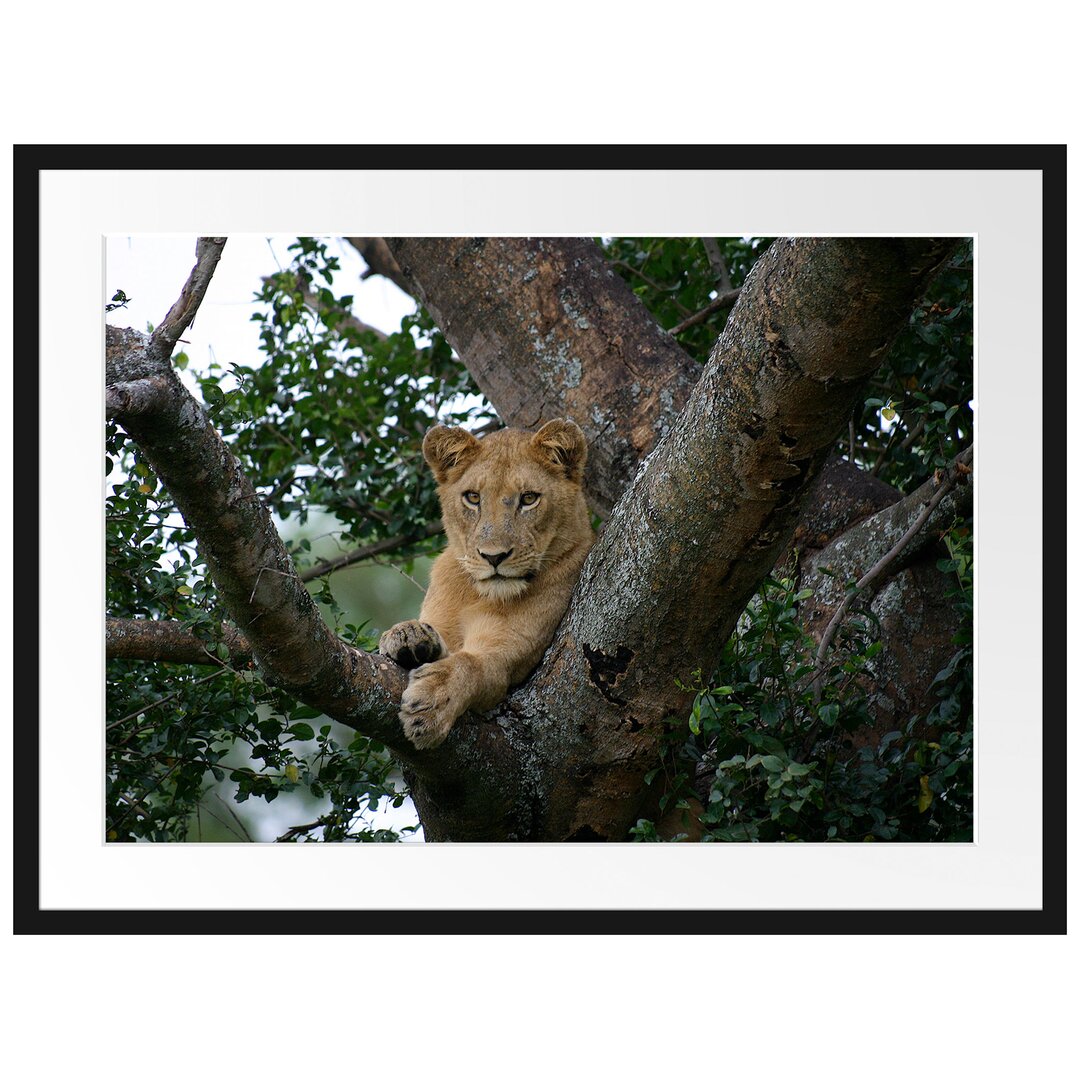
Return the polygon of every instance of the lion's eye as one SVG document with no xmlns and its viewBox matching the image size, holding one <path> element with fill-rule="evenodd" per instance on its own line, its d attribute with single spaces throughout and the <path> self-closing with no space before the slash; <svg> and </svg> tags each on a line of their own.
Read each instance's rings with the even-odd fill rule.
<svg viewBox="0 0 1080 1080">
<path fill-rule="evenodd" d="M 540 494 L 536 492 L 526 492 L 521 495 L 520 502 L 522 506 L 533 506 L 540 500 Z"/>
<path fill-rule="evenodd" d="M 479 492 L 473 491 L 465 491 L 462 496 L 463 500 L 467 505 L 474 506 L 478 506 L 481 500 Z"/>
</svg>

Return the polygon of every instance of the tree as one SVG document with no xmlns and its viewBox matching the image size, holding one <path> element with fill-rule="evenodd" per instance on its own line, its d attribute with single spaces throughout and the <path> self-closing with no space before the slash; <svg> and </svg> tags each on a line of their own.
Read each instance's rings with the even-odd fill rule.
<svg viewBox="0 0 1080 1080">
<path fill-rule="evenodd" d="M 181 383 L 172 350 L 204 296 L 225 239 L 203 238 L 181 298 L 153 333 L 108 330 L 106 398 L 110 460 L 121 467 L 109 508 L 110 838 L 180 837 L 206 777 L 232 776 L 240 799 L 301 785 L 332 798 L 333 812 L 286 835 L 380 840 L 354 822 L 365 802 L 402 796 L 387 784 L 393 761 L 399 762 L 429 839 L 504 840 L 965 838 L 970 835 L 971 251 L 964 241 L 939 239 L 609 240 L 350 238 L 374 273 L 386 274 L 418 299 L 417 314 L 389 336 L 361 324 L 331 288 L 337 265 L 318 240 L 300 239 L 294 265 L 264 282 L 264 364 L 199 377 L 204 409 Z M 601 531 L 563 623 L 538 670 L 491 713 L 461 720 L 444 746 L 419 753 L 404 739 L 396 714 L 405 673 L 372 653 L 368 627 L 326 624 L 304 581 L 319 582 L 318 600 L 335 615 L 329 575 L 346 564 L 393 550 L 407 558 L 437 547 L 437 510 L 417 446 L 432 417 L 484 427 L 495 418 L 529 428 L 558 415 L 576 419 L 591 444 L 585 485 Z M 270 515 L 303 517 L 315 506 L 335 513 L 353 550 L 333 563 L 306 561 L 305 540 L 286 546 Z M 257 767 L 223 765 L 235 742 L 249 742 Z M 309 725 L 322 716 L 360 733 L 346 747 L 329 724 Z M 209 660 L 217 669 L 197 678 L 174 666 Z"/>
</svg>

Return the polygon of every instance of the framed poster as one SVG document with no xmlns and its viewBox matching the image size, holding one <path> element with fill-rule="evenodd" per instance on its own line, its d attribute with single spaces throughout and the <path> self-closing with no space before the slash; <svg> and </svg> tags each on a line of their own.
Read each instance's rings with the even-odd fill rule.
<svg viewBox="0 0 1080 1080">
<path fill-rule="evenodd" d="M 20 368 L 20 400 L 36 400 L 41 449 L 35 488 L 41 509 L 37 554 L 41 593 L 38 760 L 18 773 L 22 804 L 37 808 L 37 836 L 19 836 L 17 928 L 23 932 L 140 930 L 167 909 L 176 928 L 209 931 L 276 923 L 281 912 L 368 911 L 416 931 L 416 912 L 441 912 L 439 931 L 614 932 L 632 929 L 641 912 L 710 910 L 738 913 L 741 927 L 771 931 L 1053 932 L 1064 928 L 1064 890 L 1047 857 L 1063 831 L 1063 789 L 1044 782 L 1047 748 L 1063 737 L 1064 713 L 1050 705 L 1061 679 L 1064 638 L 1043 605 L 1042 538 L 1056 508 L 1042 503 L 1042 471 L 1062 468 L 1042 419 L 1047 293 L 1064 280 L 1060 247 L 1047 241 L 1047 223 L 1065 215 L 1063 147 L 761 147 L 685 147 L 688 169 L 635 169 L 634 148 L 542 148 L 544 168 L 508 171 L 481 148 L 394 148 L 394 170 L 365 168 L 376 148 L 335 148 L 336 170 L 266 168 L 275 148 L 116 148 L 99 168 L 77 147 L 17 147 L 16 175 L 27 214 L 17 222 L 19 251 L 37 253 L 25 287 L 38 283 L 39 322 L 16 329 L 39 362 L 36 381 Z M 820 835 L 770 827 L 771 812 L 743 816 L 761 828 L 746 840 L 810 840 L 802 843 L 604 843 L 611 815 L 573 810 L 562 833 L 535 831 L 524 844 L 490 833 L 441 831 L 448 844 L 134 844 L 116 842 L 129 822 L 103 816 L 103 768 L 109 744 L 102 700 L 103 649 L 73 649 L 71 641 L 100 642 L 103 615 L 101 421 L 115 403 L 102 403 L 103 306 L 137 300 L 140 289 L 107 283 L 104 240 L 182 238 L 195 262 L 196 237 L 229 238 L 219 256 L 224 267 L 234 237 L 354 237 L 360 233 L 414 240 L 394 249 L 405 264 L 421 254 L 420 238 L 666 237 L 791 238 L 794 259 L 814 240 L 954 240 L 943 260 L 967 244 L 975 283 L 974 451 L 959 474 L 934 464 L 924 483 L 973 488 L 974 700 L 972 831 L 920 842 L 900 842 L 884 807 L 858 837 L 836 816 Z M 582 641 L 580 670 L 633 736 L 654 722 L 627 706 L 638 644 L 596 638 L 620 612 L 616 604 Z M 745 791 L 793 786 L 775 821 L 818 793 L 805 780 L 815 769 L 783 744 L 750 745 L 735 768 Z M 784 352 L 781 291 L 763 291 L 757 336 L 777 370 L 806 363 Z M 580 391 L 590 360 L 568 354 L 543 391 L 589 424 Z M 689 693 L 699 730 L 735 699 L 713 680 Z M 733 454 L 741 461 L 782 412 L 778 408 L 749 416 Z M 585 335 L 603 304 L 591 310 L 551 310 L 538 339 L 572 318 Z M 871 405 L 854 393 L 844 408 L 877 409 L 885 448 L 898 405 L 891 397 Z M 476 305 L 440 303 L 447 340 L 461 349 L 451 329 L 477 315 Z M 930 766 L 914 775 L 913 810 L 935 797 Z M 836 720 L 827 691 L 814 700 L 813 734 Z M 821 368 L 818 381 L 831 390 L 870 374 Z M 638 619 L 651 650 L 672 645 L 654 620 Z M 722 812 L 704 824 L 713 840 L 733 840 Z M 679 317 L 673 330 L 706 309 L 726 290 L 718 289 Z M 299 739 L 319 711 L 284 715 Z M 754 698 L 759 734 L 770 736 L 768 700 Z M 303 764 L 282 756 L 276 773 L 290 785 Z M 854 310 L 879 295 L 869 287 L 844 294 Z M 607 568 L 644 548 L 606 548 Z M 459 798 L 445 776 L 425 797 Z M 697 795 L 707 819 L 717 774 Z M 807 435 L 777 422 L 776 444 Z M 653 669 L 641 668 L 636 693 L 652 692 Z M 49 497 L 49 480 L 66 476 L 63 501 Z M 587 786 L 587 759 L 579 754 L 572 773 Z M 639 836 L 660 817 L 634 813 Z M 478 786 L 492 767 L 484 763 L 468 780 Z M 1018 521 L 1023 535 L 1022 573 L 1017 570 Z M 511 719 L 485 729 L 501 740 Z M 838 362 L 839 346 L 811 353 Z M 432 281 L 417 287 L 435 308 Z M 657 278 L 627 259 L 639 280 Z M 1017 453 L 1018 422 L 1029 451 Z M 634 764 L 635 784 L 652 771 Z M 589 437 L 602 447 L 603 423 Z"/>
</svg>

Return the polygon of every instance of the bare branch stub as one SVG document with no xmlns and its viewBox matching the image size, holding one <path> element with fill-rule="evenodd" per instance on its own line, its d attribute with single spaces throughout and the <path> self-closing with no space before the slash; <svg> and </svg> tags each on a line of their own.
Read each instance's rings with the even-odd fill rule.
<svg viewBox="0 0 1080 1080">
<path fill-rule="evenodd" d="M 307 582 L 359 563 L 393 551 L 422 539 L 426 539 L 441 533 L 443 529 L 441 521 L 429 523 L 419 537 L 399 535 L 382 539 L 349 552 L 335 559 L 321 562 L 300 573 L 301 581 Z"/>
<path fill-rule="evenodd" d="M 199 237 L 196 244 L 196 264 L 192 269 L 179 297 L 151 336 L 151 346 L 164 348 L 169 353 L 183 332 L 193 321 L 215 271 L 227 238 L 223 237 Z"/>
<path fill-rule="evenodd" d="M 169 398 L 169 384 L 164 376 L 150 376 L 129 382 L 112 383 L 106 387 L 105 404 L 107 419 L 116 419 L 154 411 L 164 406 Z"/>
</svg>

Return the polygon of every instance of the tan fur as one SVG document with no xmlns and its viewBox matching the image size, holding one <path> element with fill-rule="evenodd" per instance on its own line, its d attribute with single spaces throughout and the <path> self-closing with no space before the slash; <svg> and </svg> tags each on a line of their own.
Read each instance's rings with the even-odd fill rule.
<svg viewBox="0 0 1080 1080">
<path fill-rule="evenodd" d="M 582 431 L 570 421 L 554 420 L 535 433 L 507 428 L 477 439 L 463 429 L 438 426 L 428 432 L 423 443 L 424 456 L 436 477 L 448 547 L 435 561 L 419 619 L 397 624 L 381 635 L 379 651 L 412 670 L 399 714 L 407 737 L 420 749 L 441 744 L 463 711 L 489 709 L 505 697 L 509 687 L 522 681 L 539 661 L 563 615 L 594 537 L 581 485 L 587 449 Z M 540 496 L 531 507 L 522 503 L 532 494 Z"/>
</svg>

